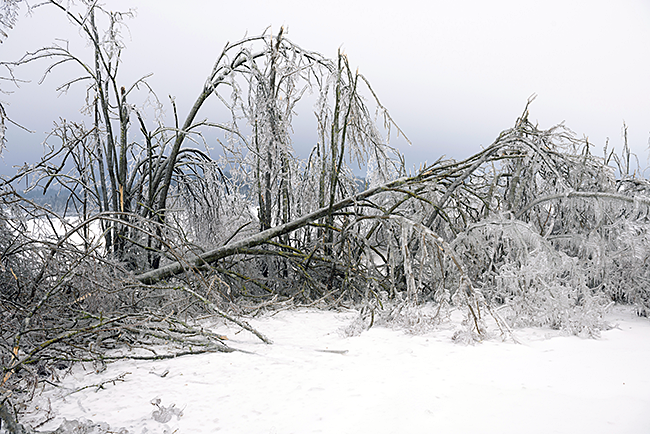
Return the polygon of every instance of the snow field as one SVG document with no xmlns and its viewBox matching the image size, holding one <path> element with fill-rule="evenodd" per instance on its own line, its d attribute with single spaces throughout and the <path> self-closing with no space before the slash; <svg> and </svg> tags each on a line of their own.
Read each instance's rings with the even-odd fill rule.
<svg viewBox="0 0 650 434">
<path fill-rule="evenodd" d="M 451 342 L 452 328 L 416 335 L 377 326 L 353 338 L 340 333 L 355 317 L 355 311 L 287 310 L 249 322 L 275 342 L 267 346 L 246 332 L 220 323 L 214 330 L 229 337 L 232 346 L 249 352 L 217 353 L 160 361 L 123 361 L 112 364 L 102 373 L 79 367 L 62 381 L 62 388 L 47 386 L 32 404 L 47 407 L 49 401 L 55 418 L 40 429 L 56 429 L 64 419 L 86 419 L 110 424 L 112 432 L 124 428 L 130 433 L 381 433 L 650 433 L 650 321 L 635 317 L 629 308 L 616 307 L 608 319 L 619 326 L 603 332 L 600 339 L 559 336 L 557 332 L 536 328 L 515 331 L 521 345 L 495 340 L 467 346 Z M 123 382 L 109 383 L 97 391 L 94 387 L 70 394 L 74 390 L 125 374 Z"/>
</svg>

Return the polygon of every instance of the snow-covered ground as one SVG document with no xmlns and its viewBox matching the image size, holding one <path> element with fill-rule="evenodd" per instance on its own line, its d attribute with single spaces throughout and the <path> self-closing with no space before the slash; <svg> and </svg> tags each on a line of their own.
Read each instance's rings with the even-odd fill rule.
<svg viewBox="0 0 650 434">
<path fill-rule="evenodd" d="M 64 418 L 108 423 L 114 433 L 124 428 L 130 433 L 376 433 L 650 433 L 650 320 L 635 317 L 630 308 L 614 307 L 608 319 L 617 326 L 603 333 L 599 339 L 584 339 L 537 328 L 515 331 L 520 344 L 493 340 L 468 346 L 451 342 L 451 328 L 419 335 L 378 327 L 351 338 L 341 333 L 357 313 L 292 309 L 249 321 L 275 342 L 267 346 L 248 333 L 226 325 L 216 325 L 216 331 L 228 336 L 231 346 L 248 351 L 183 357 L 169 361 L 113 363 L 102 373 L 79 368 L 63 379 L 62 388 L 47 387 L 33 402 L 42 409 L 49 407 L 56 417 L 39 430 L 56 429 Z M 70 394 L 76 389 L 121 376 L 124 381 L 109 383 L 99 390 L 95 386 Z M 42 413 L 33 416 L 32 423 L 44 417 Z"/>
<path fill-rule="evenodd" d="M 82 222 L 81 217 L 66 217 L 65 224 L 60 220 L 55 218 L 47 219 L 42 217 L 37 219 L 31 219 L 27 221 L 27 230 L 28 234 L 38 240 L 44 240 L 55 235 L 58 237 L 62 237 Z M 102 233 L 100 222 L 97 219 L 88 225 L 88 230 L 84 235 L 88 241 L 89 245 L 103 244 Z M 83 228 L 79 228 L 79 231 L 71 234 L 69 240 L 72 243 L 78 246 L 84 246 Z"/>
</svg>

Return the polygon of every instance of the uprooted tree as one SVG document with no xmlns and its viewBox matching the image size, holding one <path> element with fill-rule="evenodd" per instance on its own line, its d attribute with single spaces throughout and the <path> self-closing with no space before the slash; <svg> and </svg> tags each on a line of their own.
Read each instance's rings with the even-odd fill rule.
<svg viewBox="0 0 650 434">
<path fill-rule="evenodd" d="M 281 32 L 250 37 L 223 48 L 190 110 L 183 118 L 171 99 L 172 121 L 156 115 L 163 104 L 144 79 L 122 84 L 119 74 L 123 14 L 106 11 L 94 2 L 79 2 L 76 7 L 52 0 L 40 5 L 58 10 L 77 26 L 92 48 L 85 58 L 67 46 L 47 46 L 3 66 L 15 70 L 28 63 L 47 62 L 45 73 L 63 63 L 76 64 L 81 72 L 61 87 L 86 85 L 85 122 L 60 121 L 47 140 L 48 151 L 41 160 L 3 182 L 0 236 L 2 402 L 20 403 L 18 396 L 76 362 L 103 363 L 120 358 L 156 359 L 209 351 L 233 351 L 222 338 L 196 325 L 195 317 L 218 314 L 270 342 L 237 316 L 282 302 L 336 306 L 343 303 L 360 307 L 358 331 L 382 321 L 414 328 L 429 327 L 444 319 L 451 308 L 465 310 L 467 327 L 456 335 L 460 340 L 488 338 L 492 324 L 506 336 L 512 326 L 543 325 L 582 335 L 594 335 L 604 326 L 602 315 L 611 302 L 634 303 L 642 316 L 650 312 L 648 182 L 631 173 L 627 142 L 621 157 L 606 150 L 603 158 L 592 155 L 592 146 L 562 126 L 541 130 L 528 121 L 528 105 L 513 127 L 502 132 L 490 146 L 464 161 L 440 160 L 407 176 L 401 156 L 388 144 L 391 129 L 401 134 L 363 75 L 352 71 L 344 54 L 331 60 L 297 46 Z M 292 149 L 291 123 L 296 104 L 307 93 L 316 94 L 317 141 L 307 161 L 301 161 Z M 55 208 L 41 205 L 13 189 L 13 182 L 30 177 L 32 191 L 57 191 L 63 203 Z M 201 117 L 208 98 L 223 103 L 228 117 L 214 120 Z M 221 133 L 219 158 L 213 158 L 203 145 Z M 354 177 L 352 164 L 367 167 L 366 179 Z M 424 302 L 434 305 L 434 314 L 424 315 L 416 307 Z"/>
</svg>

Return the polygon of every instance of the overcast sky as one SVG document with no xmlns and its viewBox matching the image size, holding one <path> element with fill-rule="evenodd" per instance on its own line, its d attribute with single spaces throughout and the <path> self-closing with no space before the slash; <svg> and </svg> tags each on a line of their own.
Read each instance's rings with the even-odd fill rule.
<svg viewBox="0 0 650 434">
<path fill-rule="evenodd" d="M 270 25 L 275 34 L 281 25 L 288 29 L 288 37 L 300 46 L 334 59 L 339 47 L 347 54 L 352 66 L 368 77 L 383 103 L 414 144 L 400 144 L 409 165 L 434 161 L 442 154 L 456 158 L 466 158 L 492 142 L 501 131 L 512 126 L 532 94 L 538 94 L 529 117 L 545 129 L 563 121 L 580 136 L 588 136 L 600 156 L 606 138 L 620 150 L 623 120 L 628 124 L 630 145 L 640 158 L 641 167 L 647 166 L 650 113 L 650 2 L 642 0 L 597 1 L 552 0 L 432 1 L 398 0 L 258 1 L 230 1 L 104 0 L 109 9 L 122 10 L 135 7 L 138 16 L 128 21 L 127 50 L 123 53 L 125 81 L 153 72 L 151 83 L 160 96 L 175 95 L 181 113 L 186 112 L 200 90 L 215 59 L 226 42 L 261 32 Z M 10 165 L 35 160 L 42 150 L 44 134 L 58 117 L 80 119 L 81 91 L 57 97 L 55 89 L 70 71 L 55 74 L 42 85 L 36 85 L 42 66 L 21 71 L 22 77 L 33 80 L 10 95 L 0 96 L 12 118 L 38 133 L 29 135 L 9 126 L 8 143 L 0 173 L 7 173 Z M 12 60 L 57 38 L 69 39 L 72 48 L 85 46 L 73 29 L 53 8 L 41 8 L 32 17 L 21 14 L 18 24 L 0 47 L 0 60 Z M 298 115 L 294 147 L 304 155 L 311 139 L 308 132 L 315 124 L 310 106 Z"/>
</svg>

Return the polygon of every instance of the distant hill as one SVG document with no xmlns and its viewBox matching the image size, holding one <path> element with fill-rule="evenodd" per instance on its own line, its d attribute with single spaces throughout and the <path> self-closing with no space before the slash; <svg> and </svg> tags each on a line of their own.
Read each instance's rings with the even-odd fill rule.
<svg viewBox="0 0 650 434">
<path fill-rule="evenodd" d="M 63 212 L 70 195 L 69 192 L 60 191 L 57 189 L 50 189 L 43 195 L 43 188 L 36 188 L 29 191 L 19 191 L 18 193 L 23 197 L 39 205 L 50 209 L 55 212 L 59 213 Z"/>
</svg>

